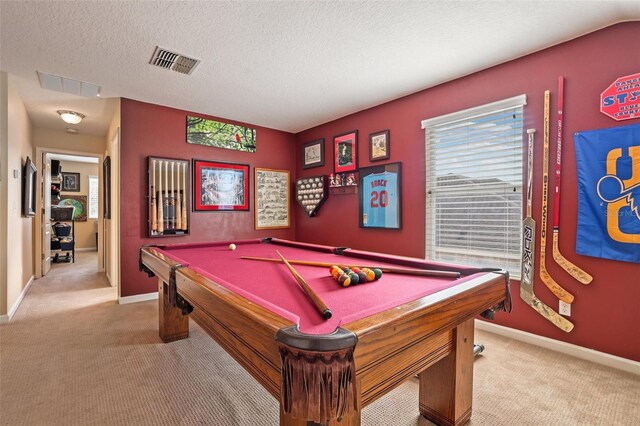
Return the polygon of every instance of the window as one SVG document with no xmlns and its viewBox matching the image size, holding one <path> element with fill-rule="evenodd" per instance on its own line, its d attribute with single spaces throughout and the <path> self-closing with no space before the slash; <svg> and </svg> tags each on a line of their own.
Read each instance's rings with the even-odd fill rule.
<svg viewBox="0 0 640 426">
<path fill-rule="evenodd" d="M 98 176 L 89 176 L 89 195 L 88 218 L 91 219 L 98 219 L 98 209 L 99 189 Z"/>
<path fill-rule="evenodd" d="M 517 277 L 520 272 L 523 200 L 523 107 L 526 103 L 526 94 L 513 98 L 423 121 L 421 128 L 425 129 L 426 147 L 426 258 L 476 266 L 497 267 L 508 269 L 511 275 Z"/>
</svg>

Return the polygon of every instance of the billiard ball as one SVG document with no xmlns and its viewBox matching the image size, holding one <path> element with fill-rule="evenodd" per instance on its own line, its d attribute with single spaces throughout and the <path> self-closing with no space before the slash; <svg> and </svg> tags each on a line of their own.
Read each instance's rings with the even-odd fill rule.
<svg viewBox="0 0 640 426">
<path fill-rule="evenodd" d="M 229 245 L 229 248 L 231 251 L 236 250 L 236 245 L 232 243 L 232 244 Z"/>
</svg>

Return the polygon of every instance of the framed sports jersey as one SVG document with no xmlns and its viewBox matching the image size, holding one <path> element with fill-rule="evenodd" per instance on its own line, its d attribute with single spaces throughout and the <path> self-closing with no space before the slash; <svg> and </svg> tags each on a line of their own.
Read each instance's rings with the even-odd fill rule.
<svg viewBox="0 0 640 426">
<path fill-rule="evenodd" d="M 361 228 L 401 229 L 401 163 L 397 162 L 376 166 L 359 168 L 359 184 L 360 188 L 359 211 L 359 223 Z"/>
</svg>

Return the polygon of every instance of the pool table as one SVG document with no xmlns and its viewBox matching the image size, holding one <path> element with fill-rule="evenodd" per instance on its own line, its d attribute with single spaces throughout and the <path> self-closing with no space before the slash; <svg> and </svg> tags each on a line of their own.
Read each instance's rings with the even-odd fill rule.
<svg viewBox="0 0 640 426">
<path fill-rule="evenodd" d="M 159 278 L 159 334 L 164 343 L 188 338 L 190 316 L 270 393 L 280 401 L 280 425 L 359 425 L 362 408 L 418 373 L 420 381 L 419 410 L 429 420 L 440 425 L 461 425 L 471 418 L 474 332 L 474 316 L 504 308 L 509 301 L 508 276 L 505 271 L 469 268 L 405 257 L 270 238 L 251 240 L 145 246 L 140 249 L 140 269 Z M 253 260 L 245 257 L 279 258 L 277 252 L 290 261 L 326 262 L 342 265 L 408 269 L 407 273 L 384 272 L 380 280 L 344 287 L 333 279 L 328 268 L 292 263 L 295 270 L 333 312 L 331 318 L 325 319 L 282 262 Z M 429 276 L 425 270 L 447 271 L 447 276 Z M 235 251 L 229 248 L 230 243 L 237 245 Z"/>
</svg>

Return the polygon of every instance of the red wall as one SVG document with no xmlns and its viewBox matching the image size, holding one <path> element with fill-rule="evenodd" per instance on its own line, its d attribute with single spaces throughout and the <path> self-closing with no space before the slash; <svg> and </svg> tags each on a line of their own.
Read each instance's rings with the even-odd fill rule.
<svg viewBox="0 0 640 426">
<path fill-rule="evenodd" d="M 235 123 L 257 128 L 257 149 L 255 154 L 210 147 L 186 144 L 186 115 L 193 115 L 216 119 L 212 117 L 126 99 L 121 100 L 121 204 L 120 208 L 121 226 L 121 296 L 129 296 L 157 291 L 157 278 L 147 279 L 145 274 L 138 271 L 138 251 L 141 245 L 191 242 L 262 237 L 294 238 L 295 217 L 290 229 L 264 230 L 254 230 L 254 166 L 290 170 L 293 163 L 293 150 L 294 138 L 292 134 L 245 123 Z M 250 164 L 250 211 L 232 212 L 190 212 L 190 236 L 148 238 L 148 208 L 147 199 L 148 185 L 147 156 L 186 159 L 199 159 Z"/>
<path fill-rule="evenodd" d="M 421 120 L 523 94 L 527 95 L 524 128 L 536 128 L 533 212 L 537 223 L 541 224 L 542 167 L 543 91 L 551 89 L 551 151 L 550 158 L 554 159 L 558 75 L 565 76 L 565 88 L 560 250 L 567 258 L 593 275 L 594 281 L 587 286 L 578 283 L 552 262 L 549 250 L 547 266 L 551 274 L 562 286 L 575 295 L 571 318 L 576 328 L 568 334 L 558 329 L 523 303 L 519 297 L 519 282 L 512 282 L 514 308 L 512 314 L 499 314 L 495 323 L 630 359 L 640 360 L 640 277 L 640 265 L 575 255 L 577 192 L 575 153 L 572 134 L 579 130 L 597 129 L 639 123 L 639 119 L 617 123 L 599 112 L 599 96 L 616 78 L 640 71 L 637 41 L 640 36 L 640 21 L 616 25 L 559 45 L 454 81 L 434 87 L 296 134 L 296 176 L 303 177 L 331 173 L 333 165 L 332 137 L 350 130 L 359 130 L 359 167 L 369 166 L 368 134 L 390 128 L 391 162 L 401 161 L 403 169 L 402 208 L 402 230 L 363 230 L 358 227 L 358 195 L 332 195 L 315 218 L 308 218 L 300 208 L 294 207 L 297 240 L 424 257 L 425 207 L 425 143 Z M 301 166 L 301 144 L 325 137 L 325 167 L 305 170 Z M 557 310 L 559 301 L 536 279 L 535 290 L 540 299 Z M 549 208 L 552 220 L 553 200 L 551 196 Z"/>
</svg>

